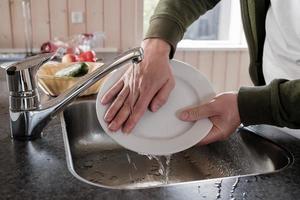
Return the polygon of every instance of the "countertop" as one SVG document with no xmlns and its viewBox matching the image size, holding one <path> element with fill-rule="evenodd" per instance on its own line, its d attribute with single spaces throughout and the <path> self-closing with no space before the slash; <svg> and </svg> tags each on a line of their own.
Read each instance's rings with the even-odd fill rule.
<svg viewBox="0 0 300 200">
<path fill-rule="evenodd" d="M 208 180 L 170 186 L 147 189 L 126 190 L 106 189 L 101 188 L 84 183 L 72 176 L 67 167 L 61 127 L 59 118 L 52 120 L 45 130 L 42 138 L 34 141 L 25 142 L 19 141 L 14 141 L 10 139 L 8 108 L 8 93 L 3 71 L 0 70 L 0 111 L 0 199 L 145 199 L 198 199 L 217 199 L 217 195 L 219 190 L 215 183 L 222 180 L 219 199 L 283 199 L 287 200 L 292 199 L 299 199 L 300 193 L 300 144 L 299 140 L 276 129 L 264 126 L 259 126 L 253 127 L 260 135 L 273 141 L 283 147 L 291 153 L 293 157 L 293 163 L 284 169 L 274 173 L 262 175 L 237 177 L 232 177 L 220 179 Z M 238 180 L 236 189 L 231 193 L 232 187 L 237 180 Z"/>
</svg>

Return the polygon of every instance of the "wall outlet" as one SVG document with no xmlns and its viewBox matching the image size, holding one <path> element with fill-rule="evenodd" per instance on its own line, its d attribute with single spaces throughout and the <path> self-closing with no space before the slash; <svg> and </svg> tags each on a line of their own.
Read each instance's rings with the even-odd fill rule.
<svg viewBox="0 0 300 200">
<path fill-rule="evenodd" d="M 77 23 L 83 23 L 84 19 L 83 18 L 83 12 L 79 11 L 75 11 L 71 12 L 71 22 L 76 24 Z"/>
</svg>

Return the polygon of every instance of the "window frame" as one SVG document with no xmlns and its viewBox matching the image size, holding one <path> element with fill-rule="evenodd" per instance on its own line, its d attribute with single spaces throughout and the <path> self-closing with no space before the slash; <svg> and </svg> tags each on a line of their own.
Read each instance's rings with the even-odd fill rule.
<svg viewBox="0 0 300 200">
<path fill-rule="evenodd" d="M 227 3 L 222 3 L 220 9 L 220 14 L 219 18 L 220 22 L 220 26 L 219 30 L 223 30 L 221 33 L 219 32 L 221 38 L 229 38 L 225 40 L 192 40 L 184 39 L 179 42 L 177 46 L 178 51 L 179 50 L 229 50 L 227 49 L 233 50 L 237 49 L 239 50 L 243 50 L 247 49 L 247 44 L 245 39 L 244 34 L 241 18 L 240 9 L 240 0 L 230 0 L 226 1 L 223 1 Z M 143 30 L 144 33 L 147 30 Z"/>
<path fill-rule="evenodd" d="M 225 50 L 229 49 L 234 50 L 236 49 L 241 50 L 247 49 L 247 44 L 245 39 L 244 32 L 242 24 L 240 9 L 240 0 L 231 0 L 230 3 L 221 4 L 220 13 L 220 29 L 226 29 L 228 39 L 226 40 L 192 40 L 184 39 L 179 42 L 177 46 L 177 50 Z"/>
</svg>

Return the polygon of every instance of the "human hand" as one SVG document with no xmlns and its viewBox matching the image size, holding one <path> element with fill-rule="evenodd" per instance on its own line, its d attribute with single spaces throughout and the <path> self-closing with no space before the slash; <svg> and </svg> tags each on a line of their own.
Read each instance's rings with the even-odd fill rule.
<svg viewBox="0 0 300 200">
<path fill-rule="evenodd" d="M 218 95 L 211 101 L 209 103 L 185 110 L 180 113 L 179 118 L 184 121 L 196 121 L 205 118 L 209 118 L 213 124 L 212 128 L 208 134 L 199 144 L 204 145 L 221 140 L 227 139 L 236 129 L 240 124 L 240 118 L 238 109 L 237 98 L 237 93 L 224 93 L 219 95 Z"/>
<path fill-rule="evenodd" d="M 108 129 L 112 131 L 116 131 L 122 128 L 122 131 L 126 133 L 130 133 L 144 113 L 148 107 L 152 112 L 156 112 L 160 107 L 164 105 L 168 98 L 170 93 L 175 86 L 175 82 L 169 62 L 170 45 L 163 40 L 154 38 L 155 39 L 148 39 L 143 41 L 142 46 L 144 50 L 144 58 L 137 68 L 134 96 L 133 98 L 130 90 L 130 86 L 132 79 L 132 69 L 129 69 L 115 85 L 105 94 L 101 100 L 101 104 L 106 104 L 111 103 L 103 119 L 109 124 Z"/>
</svg>

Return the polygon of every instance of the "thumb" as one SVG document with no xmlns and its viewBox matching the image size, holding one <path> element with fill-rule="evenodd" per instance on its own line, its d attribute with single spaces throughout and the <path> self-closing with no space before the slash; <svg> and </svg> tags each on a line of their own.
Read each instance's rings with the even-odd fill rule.
<svg viewBox="0 0 300 200">
<path fill-rule="evenodd" d="M 196 121 L 205 118 L 213 116 L 214 114 L 212 107 L 210 103 L 209 103 L 207 104 L 206 104 L 192 108 L 186 109 L 180 112 L 179 116 L 179 120 L 180 119 L 184 121 Z"/>
</svg>

